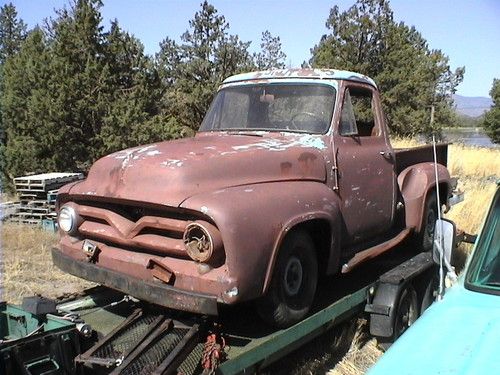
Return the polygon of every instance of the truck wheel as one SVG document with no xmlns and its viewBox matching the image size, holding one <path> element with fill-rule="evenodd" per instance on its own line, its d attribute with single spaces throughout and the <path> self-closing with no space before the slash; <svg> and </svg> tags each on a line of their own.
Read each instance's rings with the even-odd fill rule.
<svg viewBox="0 0 500 375">
<path fill-rule="evenodd" d="M 436 194 L 433 190 L 427 196 L 423 215 L 422 226 L 419 234 L 417 239 L 417 243 L 421 248 L 422 252 L 427 252 L 432 250 L 434 238 L 435 225 L 437 218 L 437 201 Z"/>
<path fill-rule="evenodd" d="M 279 251 L 268 292 L 258 301 L 257 310 L 262 319 L 267 323 L 278 328 L 285 328 L 301 320 L 308 312 L 313 301 L 316 289 L 318 276 L 318 265 L 314 246 L 310 237 L 307 233 L 300 231 L 290 233 L 285 239 Z"/>
</svg>

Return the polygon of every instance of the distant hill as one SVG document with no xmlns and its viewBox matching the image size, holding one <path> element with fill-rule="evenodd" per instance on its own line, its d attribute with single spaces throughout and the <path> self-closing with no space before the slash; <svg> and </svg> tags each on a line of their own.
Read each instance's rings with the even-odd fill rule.
<svg viewBox="0 0 500 375">
<path fill-rule="evenodd" d="M 474 118 L 481 116 L 485 112 L 490 109 L 493 104 L 492 98 L 486 97 L 469 97 L 458 95 L 453 95 L 454 103 L 455 101 L 456 110 L 459 114 Z"/>
</svg>

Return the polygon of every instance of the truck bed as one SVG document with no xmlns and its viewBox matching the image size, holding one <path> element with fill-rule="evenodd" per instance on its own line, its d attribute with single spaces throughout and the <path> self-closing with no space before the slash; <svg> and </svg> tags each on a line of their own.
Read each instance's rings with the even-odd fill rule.
<svg viewBox="0 0 500 375">
<path fill-rule="evenodd" d="M 396 173 L 399 175 L 403 170 L 412 165 L 425 162 L 434 162 L 433 149 L 433 145 L 423 145 L 418 147 L 394 149 L 395 157 Z M 438 163 L 447 166 L 448 150 L 448 143 L 440 143 L 436 145 L 436 154 Z"/>
</svg>

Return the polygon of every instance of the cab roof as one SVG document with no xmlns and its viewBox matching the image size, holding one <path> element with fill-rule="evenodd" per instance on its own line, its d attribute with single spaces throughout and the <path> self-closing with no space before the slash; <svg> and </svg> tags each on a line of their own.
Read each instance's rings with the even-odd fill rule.
<svg viewBox="0 0 500 375">
<path fill-rule="evenodd" d="M 270 70 L 260 71 L 240 74 L 231 76 L 224 80 L 223 84 L 234 83 L 244 81 L 261 81 L 281 79 L 292 79 L 341 80 L 347 80 L 365 83 L 369 84 L 376 88 L 377 87 L 374 81 L 370 78 L 361 74 L 349 71 L 330 69 L 274 69 Z"/>
</svg>

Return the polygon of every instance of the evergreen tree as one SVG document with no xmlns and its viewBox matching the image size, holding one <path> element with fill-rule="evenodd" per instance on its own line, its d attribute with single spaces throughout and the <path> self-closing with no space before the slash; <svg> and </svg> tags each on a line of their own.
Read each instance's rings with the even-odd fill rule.
<svg viewBox="0 0 500 375">
<path fill-rule="evenodd" d="M 13 4 L 9 3 L 0 8 L 0 94 L 4 92 L 3 77 L 4 64 L 7 58 L 16 54 L 21 47 L 21 44 L 26 36 L 26 24 L 17 16 L 17 12 Z M 3 114 L 1 100 L 0 101 L 0 186 L 8 186 L 10 182 L 8 176 L 7 167 L 5 159 L 5 154 L 7 139 L 7 132 L 3 120 Z"/>
<path fill-rule="evenodd" d="M 394 21 L 392 11 L 387 0 L 359 0 L 350 8 L 342 13 L 336 5 L 331 10 L 326 25 L 331 32 L 321 38 L 320 42 L 312 50 L 312 57 L 310 64 L 314 67 L 334 68 L 356 71 L 374 78 L 380 88 L 383 107 L 389 121 L 390 128 L 395 134 L 412 135 L 416 133 L 431 133 L 446 125 L 452 125 L 455 120 L 451 107 L 452 101 L 451 96 L 463 78 L 464 69 L 460 68 L 453 72 L 449 69 L 448 58 L 439 50 L 430 50 L 426 41 L 416 29 Z M 430 105 L 435 105 L 436 113 L 434 125 L 430 127 Z"/>
<path fill-rule="evenodd" d="M 0 65 L 4 64 L 6 59 L 10 56 L 14 55 L 20 49 L 22 41 L 25 39 L 27 32 L 26 33 L 27 27 L 23 20 L 18 19 L 17 12 L 13 4 L 9 3 L 0 8 Z"/>
<path fill-rule="evenodd" d="M 273 37 L 271 33 L 267 30 L 262 33 L 261 45 L 261 52 L 254 55 L 254 58 L 256 66 L 260 70 L 276 68 L 285 68 L 285 64 L 286 54 L 282 50 L 281 42 L 279 37 Z"/>
<path fill-rule="evenodd" d="M 48 93 L 51 89 L 50 80 L 50 56 L 47 49 L 44 33 L 39 28 L 35 28 L 28 36 L 18 53 L 8 58 L 4 66 L 4 78 L 2 96 L 2 115 L 6 133 L 5 164 L 9 179 L 30 172 L 38 172 L 54 168 L 54 164 L 56 150 L 51 148 L 51 141 L 54 135 L 50 132 L 51 124 L 47 119 L 51 116 L 53 109 Z"/>
<path fill-rule="evenodd" d="M 179 44 L 167 37 L 160 45 L 161 49 L 157 56 L 157 62 L 163 83 L 167 89 L 164 96 L 164 108 L 183 125 L 194 129 L 198 128 L 209 105 L 215 91 L 224 78 L 233 74 L 254 68 L 251 56 L 248 51 L 250 43 L 241 41 L 238 36 L 230 35 L 228 31 L 229 25 L 223 16 L 218 14 L 216 9 L 206 1 L 201 4 L 201 10 L 195 13 L 194 19 L 189 21 L 190 28 L 180 37 L 183 44 Z"/>
<path fill-rule="evenodd" d="M 493 101 L 493 107 L 486 113 L 484 117 L 483 126 L 486 131 L 488 135 L 494 143 L 500 143 L 500 79 L 494 79 L 491 90 L 490 91 L 490 95 Z"/>
</svg>

